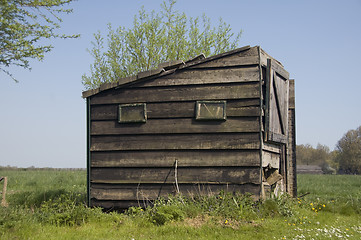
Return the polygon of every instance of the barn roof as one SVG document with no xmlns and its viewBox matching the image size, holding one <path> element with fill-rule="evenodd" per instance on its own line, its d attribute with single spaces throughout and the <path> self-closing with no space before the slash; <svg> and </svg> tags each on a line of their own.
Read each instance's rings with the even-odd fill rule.
<svg viewBox="0 0 361 240">
<path fill-rule="evenodd" d="M 87 98 L 96 94 L 100 92 L 114 88 L 118 88 L 127 85 L 143 81 L 151 78 L 164 76 L 173 73 L 178 70 L 182 69 L 186 69 L 193 66 L 210 61 L 221 58 L 240 52 L 245 51 L 251 48 L 249 45 L 243 47 L 220 54 L 206 58 L 203 53 L 195 57 L 186 61 L 178 60 L 163 63 L 159 64 L 157 69 L 148 70 L 129 77 L 122 78 L 117 81 L 109 83 L 103 83 L 97 88 L 85 91 L 81 94 L 83 98 Z"/>
</svg>

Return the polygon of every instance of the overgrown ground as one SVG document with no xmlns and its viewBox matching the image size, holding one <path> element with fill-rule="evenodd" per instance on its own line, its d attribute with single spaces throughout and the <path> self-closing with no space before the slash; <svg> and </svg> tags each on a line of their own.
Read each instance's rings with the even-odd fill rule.
<svg viewBox="0 0 361 240">
<path fill-rule="evenodd" d="M 277 198 L 261 202 L 253 202 L 249 196 L 239 195 L 232 195 L 221 193 L 215 196 L 186 198 L 181 196 L 159 201 L 153 208 L 146 209 L 134 208 L 123 214 L 114 212 L 104 213 L 99 209 L 90 209 L 85 206 L 86 192 L 86 171 L 20 169 L 14 170 L 3 168 L 0 172 L 0 176 L 8 176 L 8 192 L 7 199 L 9 207 L 0 207 L 0 239 L 361 239 L 361 176 L 303 175 L 298 175 L 298 184 L 299 196 L 305 195 L 299 199 Z"/>
</svg>

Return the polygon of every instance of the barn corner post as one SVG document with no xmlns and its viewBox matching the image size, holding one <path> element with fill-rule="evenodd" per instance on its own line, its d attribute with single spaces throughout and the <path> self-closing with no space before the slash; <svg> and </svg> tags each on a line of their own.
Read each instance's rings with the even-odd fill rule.
<svg viewBox="0 0 361 240">
<path fill-rule="evenodd" d="M 260 178 L 259 180 L 261 184 L 260 189 L 260 194 L 259 192 L 260 199 L 265 199 L 266 197 L 266 192 L 263 180 L 265 178 L 262 165 L 263 165 L 263 151 L 262 151 L 264 147 L 264 134 L 262 130 L 264 123 L 263 124 L 264 119 L 262 116 L 264 112 L 265 106 L 264 97 L 266 93 L 263 88 L 264 83 L 265 73 L 263 69 L 261 58 L 262 58 L 261 51 L 261 47 L 257 46 L 259 62 L 258 66 L 259 72 L 259 89 L 260 93 L 259 104 L 260 108 L 259 117 L 259 143 L 260 141 L 259 150 L 259 156 L 260 164 L 259 162 L 260 170 Z"/>
<path fill-rule="evenodd" d="M 90 145 L 91 147 L 90 138 L 90 99 L 88 96 L 86 99 L 86 142 L 87 140 L 86 149 L 86 158 L 87 176 L 87 206 L 90 207 Z"/>
<path fill-rule="evenodd" d="M 289 193 L 292 197 L 297 197 L 297 176 L 296 171 L 297 173 L 296 156 L 296 125 L 295 102 L 295 81 L 294 79 L 290 79 L 289 84 L 289 117 L 288 146 L 287 156 L 288 160 L 288 178 L 289 180 L 288 189 L 287 189 Z"/>
</svg>

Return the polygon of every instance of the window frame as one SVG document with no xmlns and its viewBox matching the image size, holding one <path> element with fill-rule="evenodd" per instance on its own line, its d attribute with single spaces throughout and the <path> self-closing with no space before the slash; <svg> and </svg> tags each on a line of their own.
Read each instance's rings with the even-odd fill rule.
<svg viewBox="0 0 361 240">
<path fill-rule="evenodd" d="M 118 107 L 118 123 L 145 123 L 147 120 L 147 116 L 146 103 L 137 103 L 133 104 L 120 104 Z M 136 108 L 140 107 L 143 112 L 143 118 L 139 119 L 122 119 L 122 110 L 126 108 L 130 108 L 132 107 Z"/>
<path fill-rule="evenodd" d="M 196 101 L 196 109 L 195 116 L 196 120 L 203 121 L 224 121 L 227 119 L 226 112 L 226 108 L 227 102 L 224 100 L 212 101 L 206 100 Z M 222 104 L 223 106 L 223 112 L 222 117 L 205 117 L 200 115 L 201 111 L 202 105 L 203 103 L 205 107 L 207 103 L 208 104 Z"/>
</svg>

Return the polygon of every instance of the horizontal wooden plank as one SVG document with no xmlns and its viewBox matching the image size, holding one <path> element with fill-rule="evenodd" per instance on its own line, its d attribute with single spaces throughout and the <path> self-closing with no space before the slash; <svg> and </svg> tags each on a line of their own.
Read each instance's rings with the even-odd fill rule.
<svg viewBox="0 0 361 240">
<path fill-rule="evenodd" d="M 253 168 L 249 167 L 177 167 L 177 178 L 178 184 L 186 183 L 187 184 L 193 183 L 204 184 L 212 183 L 235 184 L 239 184 L 252 183 L 256 184 L 260 183 L 260 168 L 254 167 Z M 157 167 L 152 168 L 147 167 L 143 168 L 91 168 L 90 181 L 93 183 L 132 183 L 137 184 L 148 183 L 156 184 L 171 183 L 175 183 L 175 167 L 165 167 L 161 168 Z"/>
<path fill-rule="evenodd" d="M 126 136 L 91 136 L 91 151 L 103 151 L 126 150 L 161 150 L 172 149 L 176 150 L 189 149 L 259 149 L 260 145 L 258 133 L 244 133 L 240 134 L 184 134 L 162 135 L 144 135 L 136 136 L 132 135 Z"/>
<path fill-rule="evenodd" d="M 242 57 L 237 54 L 228 57 L 222 58 L 221 58 L 201 64 L 190 67 L 190 69 L 212 68 L 220 68 L 239 67 L 241 66 L 246 67 L 249 65 L 257 65 L 260 63 L 260 59 L 258 55 L 250 56 L 246 56 Z M 258 72 L 258 67 L 257 70 Z"/>
<path fill-rule="evenodd" d="M 229 118 L 225 121 L 201 121 L 190 118 L 183 119 L 148 119 L 146 123 L 119 123 L 116 121 L 91 121 L 91 135 L 113 135 L 136 134 L 161 134 L 174 133 L 172 134 L 181 133 L 201 133 L 244 132 L 260 132 L 259 121 L 257 117 L 247 118 Z"/>
<path fill-rule="evenodd" d="M 281 152 L 280 146 L 276 144 L 273 144 L 265 142 L 262 146 L 262 149 L 268 151 L 268 152 L 272 152 L 280 154 Z"/>
<path fill-rule="evenodd" d="M 148 87 L 171 86 L 191 85 L 208 84 L 230 83 L 247 82 L 259 82 L 259 70 L 258 66 L 250 66 L 246 67 L 233 68 L 217 69 L 188 69 L 182 70 L 166 76 L 149 80 L 129 86 L 130 87 Z M 198 65 L 194 67 L 199 67 L 203 65 Z"/>
<path fill-rule="evenodd" d="M 129 201 L 131 206 L 137 206 L 138 204 L 151 204 L 150 200 L 154 200 L 160 197 L 167 197 L 170 195 L 174 195 L 177 193 L 176 186 L 173 184 L 152 185 L 148 184 L 132 184 L 134 185 L 126 184 L 122 185 L 96 184 L 91 184 L 91 199 L 97 201 L 102 200 L 111 201 L 109 200 L 122 201 Z M 186 196 L 208 196 L 218 194 L 222 191 L 236 193 L 234 192 L 245 193 L 250 193 L 256 195 L 258 195 L 260 191 L 260 185 L 254 184 L 208 184 L 204 185 L 200 184 L 181 184 L 178 191 Z"/>
<path fill-rule="evenodd" d="M 237 54 L 240 56 L 247 56 L 254 55 L 254 52 L 257 51 L 256 47 L 245 46 L 237 49 L 236 49 L 223 53 L 204 58 L 204 53 L 188 61 L 185 62 L 187 63 L 179 68 L 188 68 L 192 66 L 215 60 L 221 58 L 227 57 L 231 55 Z M 201 56 L 203 55 L 203 59 Z"/>
<path fill-rule="evenodd" d="M 200 166 L 260 166 L 260 155 L 259 150 L 223 150 L 211 151 L 203 150 L 169 151 L 163 150 L 165 151 L 125 151 L 103 152 L 91 152 L 91 167 L 173 167 L 176 160 L 179 167 Z"/>
<path fill-rule="evenodd" d="M 176 102 L 154 103 L 146 103 L 147 113 L 147 119 L 160 118 L 195 118 L 195 100 L 190 102 Z M 229 117 L 258 116 L 260 116 L 259 99 L 242 99 L 240 100 L 231 100 L 227 101 L 226 108 L 226 115 Z M 112 104 L 108 105 L 93 105 L 90 110 L 91 114 L 91 120 L 117 120 L 118 114 L 118 104 Z"/>
<path fill-rule="evenodd" d="M 262 151 L 262 167 L 266 167 L 275 168 L 279 169 L 280 167 L 280 155 L 281 154 L 267 151 Z"/>
<path fill-rule="evenodd" d="M 101 104 L 124 103 L 133 103 L 156 102 L 190 101 L 195 100 L 219 100 L 253 98 L 259 98 L 260 96 L 259 83 L 253 83 L 233 84 L 194 86 L 164 87 L 154 88 L 145 88 L 123 89 L 116 89 L 105 91 L 91 97 L 89 102 L 92 104 Z"/>
</svg>

